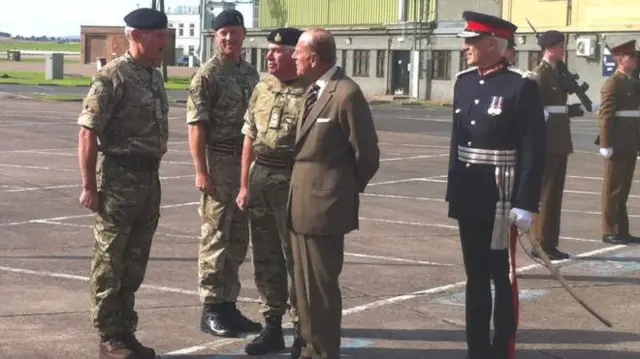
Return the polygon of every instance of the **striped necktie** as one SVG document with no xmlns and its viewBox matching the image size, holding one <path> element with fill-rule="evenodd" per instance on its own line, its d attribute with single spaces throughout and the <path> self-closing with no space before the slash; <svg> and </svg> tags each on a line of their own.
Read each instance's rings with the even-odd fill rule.
<svg viewBox="0 0 640 359">
<path fill-rule="evenodd" d="M 320 87 L 316 84 L 314 84 L 310 90 L 307 96 L 304 107 L 304 115 L 303 119 L 306 119 L 311 109 L 317 100 L 317 93 Z"/>
</svg>

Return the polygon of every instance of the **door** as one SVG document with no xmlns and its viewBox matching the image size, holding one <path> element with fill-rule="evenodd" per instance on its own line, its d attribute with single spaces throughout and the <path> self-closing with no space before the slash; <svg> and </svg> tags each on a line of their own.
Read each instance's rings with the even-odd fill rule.
<svg viewBox="0 0 640 359">
<path fill-rule="evenodd" d="M 96 63 L 97 58 L 107 58 L 107 37 L 104 35 L 91 35 L 86 43 L 87 48 L 85 52 L 85 63 L 90 64 Z"/>
<path fill-rule="evenodd" d="M 398 50 L 392 51 L 391 72 L 392 90 L 392 94 L 397 95 L 409 95 L 410 77 L 410 51 L 406 50 Z"/>
</svg>

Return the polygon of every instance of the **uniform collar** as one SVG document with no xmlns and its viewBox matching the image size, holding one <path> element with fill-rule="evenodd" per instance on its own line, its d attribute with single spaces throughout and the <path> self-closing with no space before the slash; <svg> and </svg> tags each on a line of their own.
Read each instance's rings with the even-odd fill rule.
<svg viewBox="0 0 640 359">
<path fill-rule="evenodd" d="M 493 65 L 483 68 L 478 68 L 478 71 L 481 77 L 486 77 L 490 75 L 494 74 L 502 70 L 508 66 L 506 61 L 503 57 L 500 61 Z"/>
<path fill-rule="evenodd" d="M 123 56 L 127 61 L 129 63 L 136 69 L 145 69 L 149 71 L 153 68 L 149 65 L 144 65 L 139 62 L 141 61 L 139 61 L 133 57 L 129 51 L 127 50 L 124 54 Z"/>
</svg>

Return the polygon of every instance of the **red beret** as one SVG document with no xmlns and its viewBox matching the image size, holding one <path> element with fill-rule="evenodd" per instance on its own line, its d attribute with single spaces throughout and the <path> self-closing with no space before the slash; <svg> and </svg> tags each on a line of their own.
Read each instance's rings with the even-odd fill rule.
<svg viewBox="0 0 640 359">
<path fill-rule="evenodd" d="M 610 51 L 612 55 L 616 56 L 628 54 L 630 55 L 634 53 L 635 49 L 636 40 L 633 40 L 626 42 L 617 46 L 610 48 Z"/>
</svg>

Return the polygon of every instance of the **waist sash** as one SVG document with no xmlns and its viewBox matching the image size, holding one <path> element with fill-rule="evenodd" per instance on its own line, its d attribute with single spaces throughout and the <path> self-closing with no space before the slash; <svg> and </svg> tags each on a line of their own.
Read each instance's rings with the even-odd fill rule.
<svg viewBox="0 0 640 359">
<path fill-rule="evenodd" d="M 503 250 L 508 248 L 509 240 L 509 215 L 511 208 L 511 199 L 515 178 L 515 169 L 517 153 L 516 150 L 496 150 L 472 148 L 462 146 L 458 146 L 458 159 L 468 164 L 491 165 L 495 166 L 495 177 L 498 194 L 498 201 L 496 204 L 496 208 L 491 245 L 491 250 Z"/>
</svg>

